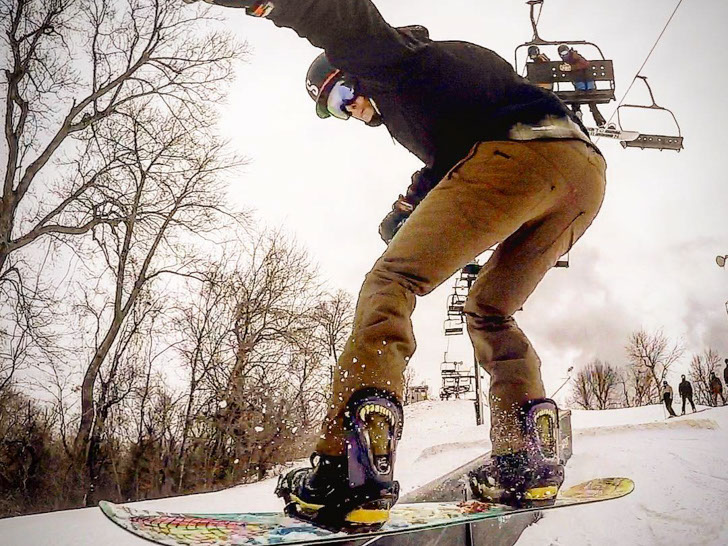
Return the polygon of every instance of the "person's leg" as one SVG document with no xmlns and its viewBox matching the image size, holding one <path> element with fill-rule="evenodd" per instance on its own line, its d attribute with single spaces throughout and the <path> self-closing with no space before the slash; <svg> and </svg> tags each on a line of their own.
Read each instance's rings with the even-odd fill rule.
<svg viewBox="0 0 728 546">
<path fill-rule="evenodd" d="M 547 182 L 546 206 L 500 244 L 490 259 L 482 268 L 465 304 L 468 329 L 478 361 L 490 375 L 491 437 L 494 455 L 514 452 L 524 448 L 519 411 L 525 402 L 545 396 L 540 371 L 540 360 L 526 336 L 516 324 L 513 315 L 523 304 L 547 272 L 585 231 L 598 212 L 604 195 L 605 163 L 599 154 L 585 144 L 575 141 L 528 142 L 527 149 L 534 155 L 514 156 L 502 162 L 517 160 L 528 166 L 521 176 L 521 180 L 544 178 Z M 494 192 L 516 195 L 527 182 L 513 183 L 496 174 L 489 179 Z M 477 173 L 463 172 L 464 179 L 477 178 Z"/>
<path fill-rule="evenodd" d="M 687 396 L 683 395 L 681 396 L 682 400 L 682 404 L 681 415 L 685 415 L 685 411 Z"/>
<path fill-rule="evenodd" d="M 590 102 L 588 105 L 593 117 L 595 122 L 598 127 L 602 127 L 606 124 L 606 120 L 601 113 L 598 108 L 596 103 Z"/>
<path fill-rule="evenodd" d="M 696 410 L 696 409 L 695 405 L 693 401 L 693 396 L 691 395 L 693 394 L 689 395 L 689 399 L 691 407 L 692 407 L 692 411 L 695 412 Z"/>
<path fill-rule="evenodd" d="M 666 403 L 668 411 L 671 416 L 676 416 L 672 406 L 672 397 L 668 395 L 666 399 Z"/>
<path fill-rule="evenodd" d="M 351 335 L 338 361 L 329 408 L 316 451 L 328 455 L 342 455 L 345 451 L 346 433 L 344 427 L 346 404 L 353 393 L 363 388 L 372 387 L 391 393 L 401 401 L 404 387 L 403 372 L 416 347 L 410 317 L 415 305 L 415 296 L 427 294 L 488 248 L 519 231 L 523 237 L 531 228 L 523 228 L 552 208 L 555 201 L 563 201 L 573 194 L 581 196 L 585 190 L 570 187 L 581 181 L 585 172 L 599 171 L 603 186 L 603 162 L 599 155 L 578 140 L 543 145 L 564 152 L 561 156 L 536 152 L 540 147 L 532 143 L 508 142 L 484 142 L 477 145 L 424 199 L 405 223 L 366 277 L 360 292 Z M 544 273 L 553 263 L 550 256 L 538 259 L 536 269 Z M 582 213 L 577 212 L 575 222 L 580 227 Z M 534 288 L 530 286 L 520 290 L 527 295 Z M 568 248 L 567 236 L 559 245 Z M 575 227 L 579 237 L 583 228 Z"/>
</svg>

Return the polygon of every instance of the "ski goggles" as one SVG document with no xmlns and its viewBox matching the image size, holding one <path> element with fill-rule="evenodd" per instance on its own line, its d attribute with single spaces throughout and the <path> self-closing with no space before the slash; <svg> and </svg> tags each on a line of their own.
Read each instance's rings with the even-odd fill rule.
<svg viewBox="0 0 728 546">
<path fill-rule="evenodd" d="M 326 107 L 329 113 L 333 116 L 339 119 L 345 120 L 349 119 L 351 115 L 346 109 L 347 106 L 354 102 L 356 95 L 353 89 L 345 85 L 343 81 L 338 81 L 332 88 L 328 95 Z"/>
</svg>

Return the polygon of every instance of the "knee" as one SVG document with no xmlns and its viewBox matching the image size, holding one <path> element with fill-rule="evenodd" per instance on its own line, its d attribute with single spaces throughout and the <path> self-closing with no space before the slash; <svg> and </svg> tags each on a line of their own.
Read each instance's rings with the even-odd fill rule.
<svg viewBox="0 0 728 546">
<path fill-rule="evenodd" d="M 509 328 L 514 324 L 514 320 L 512 316 L 504 313 L 495 307 L 484 305 L 475 310 L 470 310 L 466 308 L 465 313 L 468 326 L 473 329 L 490 332 L 495 332 L 505 330 Z"/>
<path fill-rule="evenodd" d="M 375 290 L 397 291 L 406 292 L 419 296 L 424 295 L 432 289 L 428 287 L 426 282 L 415 274 L 411 273 L 400 267 L 393 262 L 384 258 L 377 261 L 372 269 L 365 277 L 364 286 L 372 287 Z"/>
</svg>

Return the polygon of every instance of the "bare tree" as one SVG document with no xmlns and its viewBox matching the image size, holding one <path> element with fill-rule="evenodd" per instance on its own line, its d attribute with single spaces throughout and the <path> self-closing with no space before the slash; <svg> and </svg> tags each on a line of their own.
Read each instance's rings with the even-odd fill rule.
<svg viewBox="0 0 728 546">
<path fill-rule="evenodd" d="M 124 189 L 119 183 L 134 162 L 131 144 L 109 143 L 110 128 L 128 123 L 128 118 L 153 106 L 165 117 L 182 117 L 180 124 L 192 122 L 191 131 L 215 122 L 209 105 L 219 103 L 233 74 L 233 62 L 246 54 L 245 46 L 234 42 L 229 35 L 214 31 L 204 34 L 200 29 L 214 22 L 206 9 L 188 7 L 176 0 L 0 0 L 0 60 L 3 78 L 0 82 L 0 98 L 4 105 L 2 153 L 4 167 L 0 208 L 0 382 L 10 381 L 30 356 L 37 360 L 40 352 L 52 350 L 56 331 L 49 320 L 55 304 L 51 297 L 56 279 L 41 283 L 40 270 L 56 256 L 62 243 L 85 238 L 95 230 L 122 232 L 134 207 L 118 205 Z M 48 252 L 42 256 L 41 242 L 47 245 Z"/>
<path fill-rule="evenodd" d="M 201 284 L 194 290 L 191 304 L 179 304 L 180 314 L 175 323 L 179 338 L 177 348 L 185 363 L 188 382 L 184 400 L 182 443 L 179 447 L 180 472 L 179 489 L 186 490 L 205 475 L 204 484 L 227 483 L 231 480 L 263 476 L 269 467 L 306 443 L 301 440 L 319 417 L 325 402 L 328 374 L 326 358 L 329 349 L 318 312 L 326 300 L 316 273 L 305 252 L 280 233 L 266 231 L 252 238 L 246 246 L 229 247 L 215 263 L 205 267 Z"/>
<path fill-rule="evenodd" d="M 167 114 L 148 103 L 135 110 L 99 125 L 93 133 L 99 152 L 113 157 L 123 168 L 116 177 L 117 191 L 108 205 L 118 211 L 123 220 L 119 225 L 96 226 L 92 234 L 97 251 L 104 257 L 105 267 L 99 280 L 103 287 L 109 286 L 110 298 L 101 297 L 99 315 L 104 318 L 100 339 L 86 369 L 81 387 L 81 414 L 79 428 L 75 441 L 75 450 L 84 461 L 88 458 L 89 440 L 96 415 L 94 388 L 102 365 L 117 340 L 121 328 L 145 288 L 164 276 L 175 275 L 193 275 L 197 265 L 194 248 L 188 243 L 182 245 L 182 237 L 199 237 L 218 229 L 229 215 L 224 206 L 224 192 L 218 180 L 219 173 L 234 163 L 222 154 L 222 146 L 204 126 L 195 126 L 195 118 L 187 116 L 185 110 Z"/>
<path fill-rule="evenodd" d="M 592 382 L 596 405 L 596 408 L 601 410 L 610 408 L 615 406 L 616 402 L 615 398 L 618 384 L 618 371 L 609 363 L 598 360 L 592 361 Z"/>
<path fill-rule="evenodd" d="M 709 347 L 701 354 L 696 354 L 692 356 L 689 373 L 690 380 L 693 386 L 696 403 L 711 406 L 713 401 L 711 396 L 710 381 L 711 374 L 718 371 L 720 362 L 720 358 L 718 354 Z"/>
<path fill-rule="evenodd" d="M 230 79 L 232 72 L 231 62 L 246 51 L 227 36 L 214 33 L 198 38 L 199 21 L 205 18 L 199 11 L 185 8 L 175 0 L 132 0 L 122 3 L 105 0 L 3 0 L 0 4 L 0 18 L 3 22 L 2 42 L 9 48 L 3 60 L 5 80 L 5 145 L 8 151 L 0 212 L 0 280 L 5 279 L 11 267 L 7 261 L 11 254 L 45 236 L 83 234 L 102 224 L 116 225 L 124 219 L 106 205 L 108 196 L 101 186 L 104 179 L 123 167 L 117 164 L 99 165 L 94 170 L 61 178 L 49 187 L 43 185 L 42 174 L 62 150 L 78 168 L 88 154 L 87 145 L 75 146 L 69 139 L 79 137 L 87 138 L 95 125 L 108 118 L 127 113 L 136 104 L 154 99 L 174 112 L 183 108 L 200 122 L 208 116 L 206 104 L 221 99 L 221 82 Z M 23 206 L 34 193 L 44 196 L 38 207 Z"/>
<path fill-rule="evenodd" d="M 577 372 L 573 384 L 571 401 L 584 409 L 595 409 L 602 410 L 619 406 L 619 399 L 618 388 L 620 384 L 620 375 L 618 370 L 607 362 L 595 359 Z"/>
<path fill-rule="evenodd" d="M 313 317 L 321 327 L 322 337 L 322 342 L 327 349 L 328 355 L 331 359 L 330 374 L 329 382 L 333 385 L 334 370 L 338 361 L 338 357 L 350 333 L 352 327 L 354 310 L 351 296 L 342 290 L 338 290 L 335 294 L 329 296 L 316 307 Z"/>
<path fill-rule="evenodd" d="M 209 265 L 201 275 L 204 280 L 189 286 L 189 293 L 194 295 L 190 301 L 180 304 L 178 314 L 174 320 L 174 327 L 179 338 L 176 349 L 187 369 L 187 391 L 184 396 L 181 437 L 177 454 L 179 469 L 177 488 L 178 492 L 183 491 L 185 487 L 188 444 L 193 427 L 193 423 L 201 409 L 216 404 L 220 398 L 222 393 L 216 391 L 212 377 L 233 366 L 235 358 L 233 343 L 234 306 L 235 294 L 227 279 L 225 270 L 229 256 L 225 257 L 217 262 Z"/>
<path fill-rule="evenodd" d="M 405 405 L 409 404 L 410 398 L 410 388 L 413 387 L 416 380 L 416 372 L 412 366 L 408 366 L 405 370 L 404 375 L 404 397 Z"/>
<path fill-rule="evenodd" d="M 279 341 L 309 326 L 304 324 L 321 294 L 317 273 L 305 251 L 297 247 L 280 233 L 263 233 L 252 246 L 249 264 L 232 279 L 237 290 L 234 326 L 236 353 L 236 362 L 228 381 L 228 390 L 244 390 L 244 382 L 250 371 L 257 368 L 261 374 L 269 372 L 263 364 L 269 362 L 275 367 L 275 362 L 279 355 Z M 270 360 L 266 355 L 268 348 L 276 356 Z"/>
<path fill-rule="evenodd" d="M 300 329 L 292 338 L 292 346 L 287 364 L 288 372 L 285 377 L 294 395 L 302 426 L 307 430 L 319 423 L 323 415 L 329 392 L 330 367 L 326 362 L 326 355 L 329 347 L 326 343 L 322 343 L 322 336 L 316 334 L 317 326 L 316 322 L 311 321 L 310 329 Z"/>
<path fill-rule="evenodd" d="M 631 335 L 626 349 L 629 361 L 638 371 L 647 371 L 653 382 L 650 392 L 650 403 L 659 403 L 659 390 L 671 366 L 681 358 L 684 349 L 679 342 L 672 345 L 660 330 L 652 334 L 641 330 Z"/>
<path fill-rule="evenodd" d="M 144 372 L 144 360 L 151 335 L 148 334 L 155 331 L 155 321 L 161 312 L 161 305 L 152 301 L 147 294 L 142 294 L 135 302 L 129 314 L 129 319 L 124 321 L 108 359 L 98 371 L 97 383 L 94 393 L 95 416 L 91 430 L 85 463 L 89 486 L 85 503 L 88 507 L 96 504 L 93 493 L 97 489 L 96 485 L 100 467 L 107 462 L 101 454 L 102 442 L 106 433 L 106 423 L 115 407 L 123 402 L 138 387 L 139 379 L 145 377 L 148 382 L 152 359 L 149 359 L 146 376 Z M 141 422 L 144 418 L 144 403 L 141 407 Z M 97 315 L 96 320 L 103 320 L 102 316 Z M 103 324 L 99 324 L 99 329 L 103 329 Z"/>
<path fill-rule="evenodd" d="M 571 403 L 575 404 L 581 408 L 587 410 L 595 409 L 594 395 L 590 379 L 588 367 L 577 370 L 572 385 Z"/>
<path fill-rule="evenodd" d="M 618 370 L 618 383 L 620 393 L 618 397 L 621 401 L 620 405 L 623 407 L 637 407 L 646 405 L 659 394 L 655 394 L 656 388 L 653 379 L 647 370 L 632 364 L 627 364 Z"/>
<path fill-rule="evenodd" d="M 619 400 L 618 405 L 621 407 L 634 407 L 634 397 L 630 388 L 628 371 L 624 369 L 618 370 L 617 387 L 618 392 L 616 396 Z"/>
</svg>

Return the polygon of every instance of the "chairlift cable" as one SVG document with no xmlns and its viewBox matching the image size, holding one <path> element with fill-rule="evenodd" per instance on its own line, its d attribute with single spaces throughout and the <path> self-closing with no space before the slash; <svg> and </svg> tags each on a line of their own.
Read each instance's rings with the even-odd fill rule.
<svg viewBox="0 0 728 546">
<path fill-rule="evenodd" d="M 650 58 L 674 17 L 677 11 L 684 0 L 678 0 L 678 2 L 672 13 L 658 37 L 650 50 L 641 66 L 633 78 L 628 88 L 623 95 L 614 111 L 609 118 L 608 122 L 611 121 L 619 108 L 623 103 L 628 94 Z"/>
</svg>

